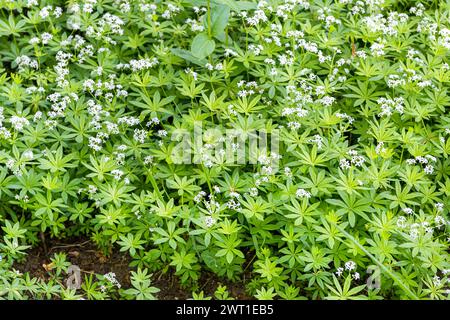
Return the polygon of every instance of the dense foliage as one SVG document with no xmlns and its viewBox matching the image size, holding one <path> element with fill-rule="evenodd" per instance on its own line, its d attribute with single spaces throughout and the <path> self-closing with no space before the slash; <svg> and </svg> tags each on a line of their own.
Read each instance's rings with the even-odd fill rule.
<svg viewBox="0 0 450 320">
<path fill-rule="evenodd" d="M 450 116 L 449 111 L 450 2 L 446 1 L 348 0 L 270 0 L 264 1 L 206 0 L 158 1 L 139 0 L 0 0 L 0 228 L 0 298 L 155 299 L 159 290 L 151 285 L 154 271 L 173 272 L 195 299 L 206 298 L 197 286 L 201 273 L 212 272 L 222 279 L 241 282 L 245 274 L 251 277 L 244 285 L 249 295 L 261 299 L 449 299 Z M 51 281 L 15 271 L 15 264 L 27 260 L 27 251 L 53 238 L 70 239 L 76 237 L 91 239 L 106 256 L 116 249 L 130 256 L 131 287 L 121 287 L 113 274 L 84 276 L 79 290 L 67 288 L 64 280 L 70 263 L 64 253 L 52 256 Z M 252 155 L 251 146 L 244 150 L 245 162 L 230 158 L 223 144 L 238 152 L 257 131 L 279 140 Z M 228 297 L 225 288 L 219 287 L 216 298 Z M 194 140 L 198 123 L 201 127 L 200 139 Z"/>
</svg>

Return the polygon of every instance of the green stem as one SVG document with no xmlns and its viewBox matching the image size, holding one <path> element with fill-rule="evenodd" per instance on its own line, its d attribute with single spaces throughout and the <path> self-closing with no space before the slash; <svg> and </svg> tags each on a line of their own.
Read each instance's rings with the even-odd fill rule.
<svg viewBox="0 0 450 320">
<path fill-rule="evenodd" d="M 148 177 L 159 199 L 162 201 L 163 199 L 157 184 L 156 181 L 153 176 L 153 172 L 149 173 Z"/>
<path fill-rule="evenodd" d="M 403 146 L 402 148 L 400 160 L 400 164 L 401 164 L 403 160 L 404 148 Z"/>
<path fill-rule="evenodd" d="M 208 169 L 202 164 L 202 167 L 205 174 L 206 182 L 207 182 L 210 193 L 211 194 L 213 193 L 212 188 L 210 181 L 210 177 Z"/>
<path fill-rule="evenodd" d="M 210 0 L 207 0 L 207 12 L 208 28 L 208 35 L 210 39 L 211 37 L 211 15 Z"/>
<path fill-rule="evenodd" d="M 350 240 L 362 251 L 387 274 L 391 277 L 391 278 L 398 286 L 402 288 L 409 297 L 414 300 L 419 300 L 419 297 L 410 289 L 408 285 L 403 282 L 396 274 L 383 264 L 374 256 L 367 250 L 351 235 L 338 225 L 334 223 L 337 229 L 346 237 Z"/>
</svg>

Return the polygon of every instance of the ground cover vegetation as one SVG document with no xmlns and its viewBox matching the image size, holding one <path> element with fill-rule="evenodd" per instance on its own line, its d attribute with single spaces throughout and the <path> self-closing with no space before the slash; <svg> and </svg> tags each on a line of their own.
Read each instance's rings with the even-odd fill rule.
<svg viewBox="0 0 450 320">
<path fill-rule="evenodd" d="M 159 1 L 105 0 L 63 1 L 41 0 L 0 0 L 0 299 L 163 299 L 165 283 L 160 280 L 167 276 L 191 299 L 378 299 L 449 299 L 450 118 L 449 113 L 450 1 L 345 0 L 272 0 L 262 1 L 202 0 Z M 264 148 L 252 148 L 249 141 L 262 132 L 272 139 Z M 92 270 L 76 263 L 90 253 Z M 216 279 L 214 287 L 207 287 L 205 276 Z M 232 286 L 241 287 L 242 296 L 233 295 Z M 107 268 L 95 268 L 113 257 Z"/>
</svg>

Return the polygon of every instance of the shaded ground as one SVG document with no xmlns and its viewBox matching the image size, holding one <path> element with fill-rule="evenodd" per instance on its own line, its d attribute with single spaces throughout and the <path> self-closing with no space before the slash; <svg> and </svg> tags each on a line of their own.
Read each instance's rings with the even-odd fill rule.
<svg viewBox="0 0 450 320">
<path fill-rule="evenodd" d="M 93 243 L 88 240 L 78 238 L 63 243 L 59 240 L 47 240 L 48 253 L 46 254 L 43 246 L 36 247 L 28 251 L 25 262 L 16 264 L 15 268 L 22 272 L 29 272 L 32 276 L 47 280 L 51 277 L 45 268 L 48 268 L 55 253 L 65 253 L 69 262 L 74 265 L 80 267 L 82 273 L 87 274 L 105 274 L 109 272 L 114 272 L 118 281 L 125 287 L 130 287 L 129 269 L 128 265 L 130 261 L 130 257 L 128 255 L 118 251 L 113 251 L 110 256 L 106 257 Z"/>
<path fill-rule="evenodd" d="M 220 279 L 214 274 L 209 272 L 203 272 L 199 281 L 197 293 L 204 292 L 204 296 L 214 297 L 214 293 L 219 285 L 225 285 L 231 297 L 240 300 L 250 300 L 254 299 L 245 292 L 245 281 L 234 283 L 228 280 Z M 192 290 L 181 287 L 178 277 L 171 273 L 167 273 L 165 274 L 155 274 L 152 284 L 161 290 L 158 294 L 159 299 L 166 300 L 184 300 L 192 298 Z"/>
<path fill-rule="evenodd" d="M 81 238 L 58 240 L 57 239 L 47 240 L 47 254 L 43 246 L 36 247 L 28 251 L 25 262 L 15 264 L 13 267 L 23 273 L 29 272 L 31 276 L 47 280 L 50 278 L 50 273 L 46 270 L 51 262 L 50 258 L 53 258 L 55 253 L 65 253 L 67 256 L 67 260 L 81 269 L 82 273 L 89 274 L 105 274 L 109 272 L 114 272 L 117 279 L 124 289 L 130 287 L 130 271 L 129 264 L 131 260 L 128 254 L 113 250 L 109 256 L 105 256 L 91 241 Z M 198 292 L 203 291 L 206 296 L 213 296 L 216 290 L 219 285 L 226 285 L 229 293 L 233 297 L 240 300 L 253 299 L 245 293 L 245 288 L 246 279 L 250 278 L 248 273 L 244 274 L 242 282 L 238 282 L 234 283 L 224 279 L 220 279 L 214 274 L 210 272 L 202 272 L 198 285 Z M 172 300 L 174 299 L 183 300 L 192 298 L 192 291 L 188 288 L 181 287 L 178 277 L 171 272 L 166 273 L 156 272 L 153 276 L 152 285 L 162 290 L 157 295 L 159 299 L 166 300 Z"/>
</svg>

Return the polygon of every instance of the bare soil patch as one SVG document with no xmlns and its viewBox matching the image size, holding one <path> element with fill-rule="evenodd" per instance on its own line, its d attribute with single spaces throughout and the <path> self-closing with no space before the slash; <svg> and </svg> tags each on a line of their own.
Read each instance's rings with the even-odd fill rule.
<svg viewBox="0 0 450 320">
<path fill-rule="evenodd" d="M 51 260 L 55 253 L 65 253 L 68 260 L 74 265 L 78 266 L 84 274 L 105 274 L 109 272 L 114 272 L 117 279 L 124 289 L 130 287 L 130 271 L 134 270 L 128 266 L 131 260 L 129 255 L 118 250 L 112 250 L 109 255 L 105 255 L 98 249 L 94 243 L 85 238 L 76 238 L 72 239 L 61 240 L 55 239 L 47 240 L 47 250 L 41 245 L 30 249 L 27 253 L 26 260 L 20 263 L 15 263 L 14 268 L 23 273 L 29 272 L 31 276 L 46 280 L 50 280 L 50 272 L 46 270 Z M 226 285 L 229 292 L 232 297 L 240 300 L 254 299 L 248 295 L 245 290 L 245 284 L 250 278 L 250 273 L 244 273 L 242 281 L 232 282 L 226 279 L 221 279 L 211 272 L 203 271 L 198 283 L 198 292 L 203 291 L 206 296 L 213 296 L 216 290 L 219 285 Z M 183 300 L 192 298 L 192 290 L 182 287 L 178 278 L 172 271 L 164 273 L 160 272 L 154 272 L 152 285 L 159 288 L 161 290 L 157 295 L 159 299 L 166 300 Z"/>
</svg>

